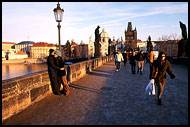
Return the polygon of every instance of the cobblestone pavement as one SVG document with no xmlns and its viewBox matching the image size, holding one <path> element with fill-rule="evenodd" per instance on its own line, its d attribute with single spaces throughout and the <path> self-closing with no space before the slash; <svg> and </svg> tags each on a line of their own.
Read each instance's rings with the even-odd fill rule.
<svg viewBox="0 0 190 127">
<path fill-rule="evenodd" d="M 149 73 L 149 65 L 145 64 L 143 75 L 137 74 L 132 75 L 130 65 L 128 64 L 125 66 L 122 64 L 120 72 L 116 72 L 115 69 L 114 61 L 110 62 L 105 64 L 85 76 L 77 81 L 70 84 L 70 90 L 71 94 L 67 97 L 63 95 L 61 96 L 50 94 L 44 99 L 31 106 L 3 123 L 5 125 L 9 125 L 13 124 L 20 125 L 188 125 L 188 67 L 184 65 L 176 65 L 172 64 L 173 71 L 176 75 L 175 79 L 171 80 L 168 74 L 167 76 L 167 82 L 164 91 L 162 99 L 163 105 L 161 106 L 157 105 L 157 92 L 155 96 L 151 96 L 145 95 L 145 88 L 149 81 L 148 77 Z"/>
</svg>

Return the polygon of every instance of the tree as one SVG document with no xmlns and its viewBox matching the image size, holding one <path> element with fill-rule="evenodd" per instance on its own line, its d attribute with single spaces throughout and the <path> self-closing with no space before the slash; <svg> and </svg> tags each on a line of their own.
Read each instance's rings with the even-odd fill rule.
<svg viewBox="0 0 190 127">
<path fill-rule="evenodd" d="M 158 40 L 161 41 L 175 40 L 180 40 L 182 37 L 176 33 L 172 33 L 171 35 L 162 35 L 162 37 L 159 37 Z"/>
</svg>

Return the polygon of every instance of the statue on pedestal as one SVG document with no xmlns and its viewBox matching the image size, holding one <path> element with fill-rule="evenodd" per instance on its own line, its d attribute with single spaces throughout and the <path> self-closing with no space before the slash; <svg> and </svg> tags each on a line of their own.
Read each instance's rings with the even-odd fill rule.
<svg viewBox="0 0 190 127">
<path fill-rule="evenodd" d="M 99 24 L 95 30 L 95 55 L 93 55 L 97 58 L 100 57 L 100 50 L 101 44 L 98 42 L 100 42 L 100 38 L 99 29 L 100 27 Z"/>
<path fill-rule="evenodd" d="M 178 57 L 184 57 L 189 56 L 189 42 L 187 40 L 187 34 L 186 25 L 184 24 L 180 21 L 179 20 L 181 30 L 182 32 L 182 38 L 178 43 Z"/>
<path fill-rule="evenodd" d="M 187 34 L 186 25 L 184 24 L 180 21 L 179 24 L 180 22 L 180 27 L 182 32 L 182 36 L 183 38 L 181 39 L 187 40 Z"/>
</svg>

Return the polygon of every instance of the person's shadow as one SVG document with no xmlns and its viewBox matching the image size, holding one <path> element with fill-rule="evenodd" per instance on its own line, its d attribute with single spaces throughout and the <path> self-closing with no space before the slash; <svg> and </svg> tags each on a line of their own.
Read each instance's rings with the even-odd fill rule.
<svg viewBox="0 0 190 127">
<path fill-rule="evenodd" d="M 84 86 L 82 86 L 71 83 L 70 85 L 69 83 L 69 86 L 75 88 L 75 89 L 79 89 L 88 91 L 96 93 L 100 93 L 102 91 L 100 90 L 99 90 L 91 88 Z"/>
</svg>

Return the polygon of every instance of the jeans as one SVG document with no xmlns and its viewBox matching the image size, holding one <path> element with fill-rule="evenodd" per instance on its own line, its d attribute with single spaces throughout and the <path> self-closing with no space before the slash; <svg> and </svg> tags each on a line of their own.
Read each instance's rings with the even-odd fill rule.
<svg viewBox="0 0 190 127">
<path fill-rule="evenodd" d="M 120 63 L 122 62 L 117 61 L 116 64 L 116 69 L 120 69 Z"/>
</svg>

